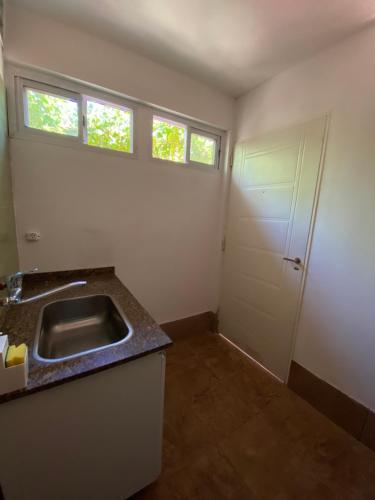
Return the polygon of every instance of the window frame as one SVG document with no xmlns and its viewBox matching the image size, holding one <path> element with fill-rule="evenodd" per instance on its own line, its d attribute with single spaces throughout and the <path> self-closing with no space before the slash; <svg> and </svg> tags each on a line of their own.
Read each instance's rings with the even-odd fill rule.
<svg viewBox="0 0 375 500">
<path fill-rule="evenodd" d="M 38 137 L 45 138 L 52 137 L 59 141 L 67 141 L 70 143 L 80 143 L 83 137 L 82 108 L 82 96 L 77 92 L 72 91 L 59 87 L 25 78 L 20 78 L 17 82 L 17 94 L 20 105 L 17 106 L 18 116 L 18 128 L 22 135 L 32 135 Z M 28 108 L 27 97 L 27 89 L 38 91 L 46 94 L 71 100 L 77 103 L 78 127 L 78 135 L 74 136 L 66 134 L 61 134 L 26 126 L 27 108 Z"/>
<path fill-rule="evenodd" d="M 181 165 L 185 165 L 187 161 L 188 151 L 188 135 L 189 137 L 188 125 L 182 121 L 177 121 L 176 119 L 177 117 L 173 118 L 164 116 L 161 114 L 157 114 L 153 112 L 152 114 L 151 131 L 151 156 L 153 160 L 165 161 L 169 162 L 173 164 Z M 185 130 L 185 135 L 184 156 L 184 161 L 177 161 L 155 157 L 153 155 L 153 129 L 154 117 L 169 124 L 174 125 L 181 128 L 182 126 Z"/>
<path fill-rule="evenodd" d="M 7 74 L 7 85 L 10 91 L 8 96 L 9 108 L 9 136 L 29 140 L 33 140 L 93 152 L 137 159 L 137 149 L 136 132 L 138 107 L 136 103 L 114 94 L 108 93 L 89 86 L 73 82 L 62 77 L 61 78 L 33 70 L 25 69 L 18 71 L 11 68 L 10 74 Z M 85 97 L 106 104 L 128 110 L 132 112 L 132 152 L 123 151 L 90 145 L 85 142 L 85 133 L 86 119 L 83 102 Z M 65 97 L 75 100 L 78 104 L 78 121 L 79 133 L 77 137 L 32 128 L 25 125 L 25 113 L 27 104 L 25 100 L 25 88 L 38 90 L 59 97 Z M 13 80 L 14 86 L 8 84 Z"/>
<path fill-rule="evenodd" d="M 189 137 L 189 161 L 192 165 L 196 165 L 202 167 L 213 169 L 219 169 L 220 158 L 221 146 L 221 138 L 220 136 L 200 129 L 195 127 L 191 127 Z M 191 152 L 191 135 L 194 134 L 211 139 L 215 141 L 215 150 L 214 161 L 213 165 L 193 160 L 192 161 L 190 156 Z"/>
<path fill-rule="evenodd" d="M 125 159 L 131 159 L 157 163 L 164 168 L 167 164 L 186 169 L 204 171 L 211 174 L 225 174 L 228 168 L 226 151 L 229 143 L 230 132 L 201 121 L 192 119 L 181 113 L 171 111 L 138 99 L 127 96 L 123 93 L 56 73 L 10 62 L 6 62 L 5 74 L 8 108 L 8 126 L 9 136 L 13 138 L 66 147 L 95 154 L 115 156 Z M 132 153 L 89 145 L 84 142 L 83 117 L 84 112 L 83 105 L 84 96 L 94 100 L 127 109 L 132 110 Z M 24 107 L 22 86 L 29 87 L 59 96 L 79 100 L 79 133 L 77 137 L 40 130 L 25 126 L 24 115 Z M 152 124 L 154 114 L 160 118 L 185 126 L 187 131 L 185 162 L 176 162 L 152 157 Z M 193 132 L 216 139 L 216 150 L 215 165 L 209 165 L 202 163 L 190 161 L 190 137 Z"/>
<path fill-rule="evenodd" d="M 194 167 L 211 171 L 216 171 L 220 170 L 221 156 L 221 148 L 222 134 L 216 133 L 209 127 L 202 125 L 179 116 L 168 113 L 160 112 L 156 108 L 151 108 L 151 125 L 150 138 L 151 136 L 150 156 L 152 161 L 161 162 L 164 164 L 170 164 L 175 166 L 190 167 Z M 153 121 L 154 117 L 182 126 L 186 127 L 186 137 L 185 158 L 185 162 L 179 162 L 167 159 L 158 158 L 153 156 L 153 143 L 152 139 L 153 127 Z M 194 133 L 215 140 L 216 144 L 215 151 L 215 161 L 213 165 L 208 164 L 191 160 L 190 156 L 191 134 Z"/>
<path fill-rule="evenodd" d="M 122 154 L 133 155 L 134 153 L 134 109 L 124 104 L 119 104 L 119 103 L 107 100 L 101 97 L 96 97 L 92 95 L 82 94 L 82 122 L 83 136 L 82 140 L 84 145 L 90 147 L 90 149 L 105 151 L 105 152 L 109 151 Z M 130 142 L 131 146 L 130 151 L 124 151 L 92 145 L 87 143 L 87 100 L 100 104 L 105 105 L 125 111 L 130 111 L 131 115 L 131 133 Z"/>
</svg>

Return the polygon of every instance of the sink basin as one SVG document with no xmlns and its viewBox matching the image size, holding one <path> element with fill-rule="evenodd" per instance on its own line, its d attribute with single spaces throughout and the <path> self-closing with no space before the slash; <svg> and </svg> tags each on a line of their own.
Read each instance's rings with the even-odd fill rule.
<svg viewBox="0 0 375 500">
<path fill-rule="evenodd" d="M 132 327 L 116 302 L 108 295 L 93 295 L 82 297 L 55 301 L 44 306 L 40 313 L 34 347 L 34 357 L 40 361 L 49 362 L 57 362 L 100 350 L 126 341 L 132 336 Z"/>
</svg>

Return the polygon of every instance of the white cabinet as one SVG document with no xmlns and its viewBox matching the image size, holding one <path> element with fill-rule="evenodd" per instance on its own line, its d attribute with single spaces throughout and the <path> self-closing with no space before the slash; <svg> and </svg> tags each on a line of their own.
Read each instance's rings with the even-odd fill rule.
<svg viewBox="0 0 375 500">
<path fill-rule="evenodd" d="M 27 396 L 0 405 L 1 450 L 0 457 L 0 480 L 6 500 L 123 500 L 148 484 L 156 480 L 161 470 L 165 363 L 165 353 L 158 352 L 118 366 Z"/>
</svg>

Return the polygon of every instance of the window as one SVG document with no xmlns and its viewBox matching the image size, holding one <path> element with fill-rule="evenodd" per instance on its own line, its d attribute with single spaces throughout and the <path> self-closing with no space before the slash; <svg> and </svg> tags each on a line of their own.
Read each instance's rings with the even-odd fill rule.
<svg viewBox="0 0 375 500">
<path fill-rule="evenodd" d="M 9 132 L 11 136 L 24 138 L 88 150 L 105 152 L 116 155 L 130 155 L 135 158 L 135 132 L 139 127 L 141 153 L 147 154 L 157 161 L 163 161 L 186 167 L 197 167 L 212 170 L 219 169 L 221 143 L 223 132 L 183 117 L 162 111 L 109 92 L 71 80 L 29 69 L 22 69 L 10 66 L 9 70 L 14 80 L 14 87 L 9 87 Z M 137 119 L 138 110 L 142 115 L 139 125 Z"/>
<path fill-rule="evenodd" d="M 129 107 L 122 105 L 123 100 L 113 96 L 115 102 L 99 99 L 93 90 L 95 96 L 87 95 L 31 80 L 18 78 L 17 91 L 22 98 L 18 101 L 20 105 L 18 112 L 19 123 L 18 130 L 22 133 L 46 138 L 51 137 L 52 142 L 79 143 L 98 148 L 124 153 L 133 153 L 133 131 L 134 111 Z"/>
<path fill-rule="evenodd" d="M 165 118 L 154 116 L 153 118 L 152 143 L 152 154 L 154 158 L 184 163 L 186 158 L 186 145 L 187 127 L 184 125 Z"/>
<path fill-rule="evenodd" d="M 132 131 L 133 115 L 132 110 L 121 106 L 117 106 L 106 102 L 86 97 L 86 127 L 85 131 L 87 144 L 93 146 L 131 153 L 132 151 Z"/>
<path fill-rule="evenodd" d="M 178 163 L 183 163 L 187 165 L 194 164 L 216 168 L 218 167 L 218 145 L 219 137 L 191 127 L 187 124 L 176 122 L 168 118 L 155 115 L 153 117 L 152 142 L 152 154 L 153 158 L 170 161 Z"/>
<path fill-rule="evenodd" d="M 216 149 L 217 139 L 198 133 L 192 131 L 191 135 L 190 146 L 190 159 L 191 161 L 211 166 L 215 165 L 216 157 Z"/>
<path fill-rule="evenodd" d="M 79 133 L 78 116 L 78 104 L 75 100 L 26 87 L 25 90 L 25 126 L 31 128 L 52 133 L 60 134 L 77 137 Z"/>
</svg>

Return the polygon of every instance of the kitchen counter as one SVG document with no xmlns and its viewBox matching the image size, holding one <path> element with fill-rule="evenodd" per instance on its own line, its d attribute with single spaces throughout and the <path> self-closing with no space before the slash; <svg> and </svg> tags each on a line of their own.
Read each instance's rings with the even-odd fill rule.
<svg viewBox="0 0 375 500">
<path fill-rule="evenodd" d="M 0 395 L 0 403 L 60 384 L 64 382 L 118 365 L 166 348 L 173 343 L 169 338 L 129 291 L 115 275 L 113 267 L 86 270 L 80 270 L 49 273 L 38 273 L 25 276 L 24 280 L 23 297 L 27 297 L 78 280 L 87 280 L 87 285 L 83 287 L 73 288 L 31 303 L 2 308 L 0 316 L 0 332 L 8 335 L 10 344 L 19 344 L 24 342 L 28 345 L 29 363 L 29 376 L 27 388 L 6 394 Z M 105 294 L 113 297 L 125 313 L 134 330 L 129 340 L 121 344 L 107 347 L 98 351 L 68 360 L 51 363 L 47 363 L 34 359 L 32 352 L 38 319 L 41 308 L 49 302 L 70 298 L 86 296 L 96 294 Z"/>
</svg>

